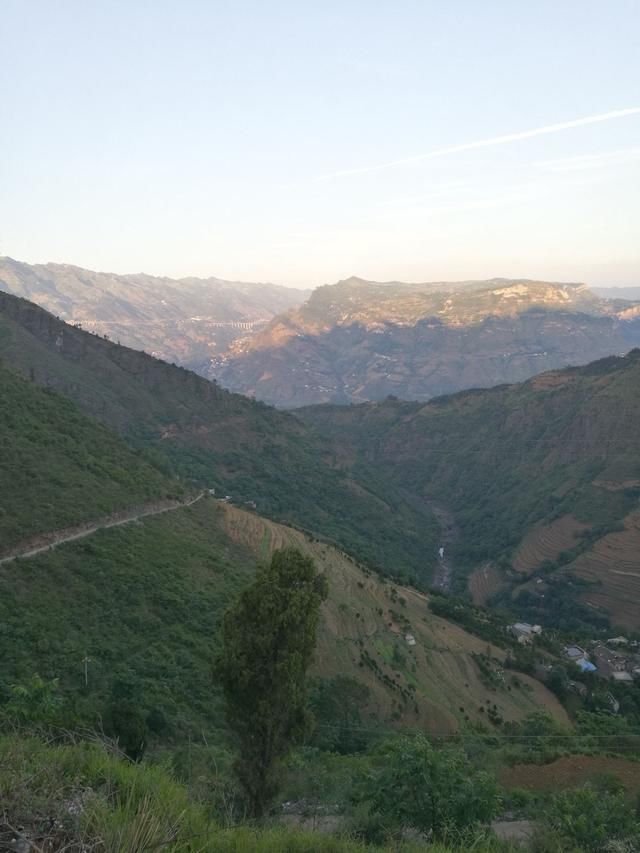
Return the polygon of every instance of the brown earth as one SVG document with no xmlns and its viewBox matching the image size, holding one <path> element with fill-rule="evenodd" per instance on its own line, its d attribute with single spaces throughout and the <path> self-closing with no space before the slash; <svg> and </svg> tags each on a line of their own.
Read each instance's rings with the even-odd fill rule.
<svg viewBox="0 0 640 853">
<path fill-rule="evenodd" d="M 583 601 L 598 607 L 603 607 L 609 612 L 611 623 L 626 629 L 636 630 L 640 629 L 640 512 L 633 512 L 625 518 L 623 531 L 608 534 L 596 542 L 591 550 L 579 556 L 567 569 L 573 573 L 598 585 L 588 589 L 582 595 Z"/>
<path fill-rule="evenodd" d="M 474 605 L 480 606 L 484 606 L 491 596 L 495 594 L 503 585 L 503 579 L 501 574 L 497 567 L 491 563 L 485 563 L 473 572 L 468 579 L 468 587 L 471 594 Z"/>
<path fill-rule="evenodd" d="M 571 515 L 566 515 L 549 524 L 534 528 L 528 532 L 522 541 L 513 560 L 513 566 L 516 571 L 526 573 L 533 571 L 537 568 L 546 560 L 555 560 L 561 552 L 568 550 L 575 546 L 577 537 L 581 531 L 587 530 L 588 526 L 578 521 Z"/>
<path fill-rule="evenodd" d="M 617 757 L 593 756 L 566 756 L 546 765 L 522 764 L 501 768 L 498 773 L 499 782 L 507 789 L 522 788 L 532 791 L 552 791 L 579 787 L 586 782 L 591 781 L 604 774 L 612 774 L 623 784 L 630 798 L 636 798 L 640 793 L 640 763 Z"/>
</svg>

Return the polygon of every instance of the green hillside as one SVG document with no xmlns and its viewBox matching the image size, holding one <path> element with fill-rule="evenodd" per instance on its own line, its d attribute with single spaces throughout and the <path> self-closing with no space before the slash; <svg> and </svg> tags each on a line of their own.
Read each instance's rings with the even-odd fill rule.
<svg viewBox="0 0 640 853">
<path fill-rule="evenodd" d="M 154 452 L 184 481 L 213 488 L 238 502 L 255 501 L 260 512 L 334 540 L 362 558 L 393 573 L 427 577 L 424 552 L 433 553 L 436 526 L 428 509 L 412 506 L 379 476 L 375 466 L 363 466 L 356 472 L 345 470 L 331 444 L 315 435 L 295 417 L 225 390 L 190 372 L 69 326 L 27 301 L 0 292 L 0 356 L 4 364 L 40 385 L 66 395 L 83 411 L 120 433 L 132 446 Z"/>
<path fill-rule="evenodd" d="M 34 535 L 105 516 L 115 511 L 160 499 L 182 497 L 185 488 L 152 465 L 143 452 L 133 450 L 121 439 L 105 427 L 81 414 L 70 401 L 54 393 L 49 393 L 0 367 L 0 445 L 3 449 L 0 458 L 0 556 L 12 546 Z"/>
<path fill-rule="evenodd" d="M 380 466 L 381 472 L 418 499 L 438 503 L 453 513 L 458 535 L 450 550 L 458 569 L 470 570 L 488 560 L 496 561 L 508 574 L 520 543 L 531 529 L 570 516 L 581 529 L 558 549 L 561 564 L 565 566 L 609 532 L 616 530 L 637 506 L 640 491 L 640 351 L 634 350 L 625 358 L 610 357 L 583 367 L 542 374 L 522 384 L 480 391 L 470 391 L 421 404 L 392 400 L 353 407 L 316 407 L 301 411 L 299 415 L 330 439 L 343 442 L 345 458 Z"/>
<path fill-rule="evenodd" d="M 507 721 L 544 708 L 560 721 L 568 720 L 558 701 L 539 682 L 520 673 L 517 679 L 488 679 L 485 668 L 501 672 L 506 652 L 431 613 L 422 594 L 381 581 L 341 552 L 283 526 L 207 498 L 192 506 L 117 528 L 99 531 L 84 539 L 0 568 L 0 652 L 3 688 L 28 681 L 35 671 L 45 679 L 57 678 L 79 717 L 89 726 L 106 715 L 113 696 L 132 695 L 145 714 L 164 722 L 156 735 L 161 741 L 180 742 L 203 734 L 223 744 L 227 740 L 219 691 L 211 673 L 222 615 L 251 578 L 257 559 L 268 557 L 273 548 L 294 545 L 310 555 L 329 580 L 330 597 L 323 610 L 314 674 L 320 678 L 351 677 L 364 687 L 359 710 L 369 725 L 413 725 L 433 732 L 455 732 L 471 721 L 481 723 L 486 703 L 492 702 Z M 416 636 L 416 647 L 408 646 L 403 635 L 409 630 Z M 88 656 L 88 685 L 84 684 L 83 659 Z M 482 665 L 489 648 L 492 662 Z"/>
</svg>

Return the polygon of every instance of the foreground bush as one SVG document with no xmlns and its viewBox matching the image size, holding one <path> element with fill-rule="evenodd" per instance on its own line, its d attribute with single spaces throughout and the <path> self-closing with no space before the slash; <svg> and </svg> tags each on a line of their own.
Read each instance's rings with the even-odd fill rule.
<svg viewBox="0 0 640 853">
<path fill-rule="evenodd" d="M 95 853 L 139 853 L 162 850 L 171 853 L 335 853 L 374 853 L 384 848 L 366 846 L 358 842 L 280 828 L 249 828 L 220 829 L 209 817 L 205 808 L 189 801 L 187 791 L 159 767 L 131 763 L 107 752 L 100 744 L 51 745 L 34 738 L 0 737 L 0 849 L 17 849 L 15 842 L 36 844 L 31 849 L 80 853 L 89 849 Z M 417 853 L 425 850 L 424 844 L 393 845 L 394 853 Z M 478 853 L 511 849 L 488 841 L 472 847 Z M 427 847 L 430 853 L 458 853 L 462 849 L 436 845 Z"/>
</svg>

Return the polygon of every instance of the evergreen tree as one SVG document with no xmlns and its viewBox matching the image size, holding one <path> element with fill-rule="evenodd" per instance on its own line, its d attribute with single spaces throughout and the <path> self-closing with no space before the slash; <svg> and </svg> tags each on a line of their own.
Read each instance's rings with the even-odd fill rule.
<svg viewBox="0 0 640 853">
<path fill-rule="evenodd" d="M 311 719 L 308 709 L 306 675 L 315 647 L 320 605 L 327 596 L 326 577 L 317 574 L 313 561 L 294 548 L 274 552 L 271 563 L 259 568 L 254 583 L 244 591 L 238 602 L 225 616 L 223 628 L 223 645 L 216 669 L 224 690 L 227 718 L 239 741 L 239 756 L 236 766 L 238 777 L 246 795 L 250 814 L 259 818 L 277 791 L 279 765 L 294 744 L 309 731 Z"/>
</svg>

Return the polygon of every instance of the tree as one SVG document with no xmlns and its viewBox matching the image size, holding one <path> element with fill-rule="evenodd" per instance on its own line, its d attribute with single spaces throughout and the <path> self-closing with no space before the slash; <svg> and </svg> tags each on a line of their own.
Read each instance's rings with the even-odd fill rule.
<svg viewBox="0 0 640 853">
<path fill-rule="evenodd" d="M 436 750 L 423 734 L 412 736 L 399 736 L 382 746 L 380 768 L 366 781 L 363 799 L 369 803 L 370 811 L 384 821 L 387 827 L 398 830 L 410 827 L 444 840 L 451 831 L 457 834 L 482 822 L 488 822 L 494 817 L 500 806 L 497 783 L 491 775 L 474 769 L 461 749 L 452 746 Z"/>
<path fill-rule="evenodd" d="M 109 733 L 117 738 L 119 745 L 130 760 L 137 762 L 141 760 L 145 751 L 148 732 L 148 728 L 145 715 L 139 704 L 127 698 L 120 697 L 113 700 L 108 709 L 106 729 Z"/>
<path fill-rule="evenodd" d="M 551 668 L 547 677 L 547 685 L 552 692 L 554 692 L 561 701 L 565 700 L 568 694 L 570 680 L 566 668 L 560 665 L 556 665 Z"/>
<path fill-rule="evenodd" d="M 640 828 L 637 823 L 632 809 L 625 799 L 624 793 L 612 793 L 587 785 L 580 789 L 564 792 L 555 796 L 546 814 L 546 822 L 560 837 L 583 851 L 602 851 L 606 843 L 616 839 L 638 839 Z M 638 849 L 634 846 L 624 849 Z"/>
<path fill-rule="evenodd" d="M 59 688 L 58 679 L 46 681 L 36 674 L 31 677 L 26 683 L 12 686 L 10 693 L 10 698 L 5 708 L 7 715 L 13 722 L 35 726 L 62 725 L 63 700 Z"/>
<path fill-rule="evenodd" d="M 306 675 L 315 647 L 320 605 L 327 596 L 326 577 L 317 574 L 313 561 L 294 548 L 274 552 L 271 563 L 259 568 L 254 583 L 243 592 L 237 604 L 225 615 L 223 627 L 223 646 L 215 668 L 224 692 L 227 718 L 239 741 L 239 757 L 236 763 L 238 778 L 245 792 L 250 814 L 260 818 L 277 790 L 280 764 L 290 750 L 310 729 L 311 717 L 308 709 Z"/>
<path fill-rule="evenodd" d="M 338 675 L 320 680 L 311 689 L 310 703 L 317 725 L 314 735 L 314 744 L 323 750 L 346 754 L 362 751 L 367 747 L 367 731 L 363 726 L 361 711 L 370 702 L 370 691 L 367 686 L 346 675 Z"/>
</svg>

